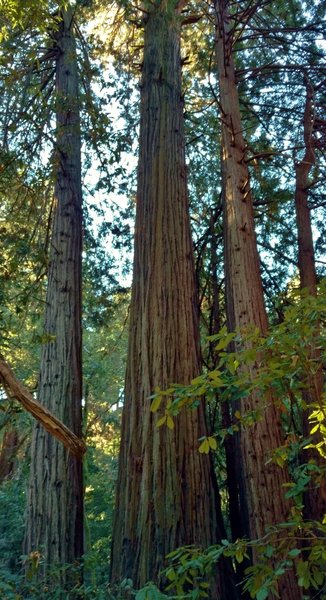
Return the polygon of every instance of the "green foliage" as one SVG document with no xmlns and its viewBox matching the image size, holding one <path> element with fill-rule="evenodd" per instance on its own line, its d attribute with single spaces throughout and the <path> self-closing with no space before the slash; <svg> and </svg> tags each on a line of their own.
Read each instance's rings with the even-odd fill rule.
<svg viewBox="0 0 326 600">
<path fill-rule="evenodd" d="M 152 397 L 151 410 L 156 412 L 165 398 L 165 415 L 175 417 L 183 407 L 194 408 L 204 395 L 208 401 L 218 396 L 219 401 L 232 403 L 254 392 L 258 392 L 261 399 L 261 406 L 255 411 L 245 414 L 235 411 L 233 424 L 227 429 L 220 429 L 217 433 L 217 437 L 222 443 L 227 435 L 231 435 L 242 426 L 249 426 L 259 418 L 272 389 L 284 418 L 284 425 L 291 441 L 270 458 L 276 462 L 285 462 L 294 443 L 299 443 L 300 437 L 291 437 L 291 433 L 299 434 L 299 428 L 295 421 L 298 417 L 298 409 L 303 405 L 302 392 L 320 367 L 323 360 L 323 354 L 316 359 L 313 350 L 319 349 L 322 353 L 325 348 L 325 331 L 323 327 L 319 328 L 325 317 L 326 306 L 324 293 L 325 283 L 322 283 L 318 298 L 297 294 L 293 294 L 293 303 L 285 312 L 284 321 L 273 327 L 265 338 L 255 329 L 228 333 L 225 327 L 216 335 L 210 337 L 208 341 L 216 344 L 218 363 L 216 369 L 208 371 L 197 377 L 187 386 L 172 384 L 169 389 L 164 391 L 157 389 Z M 311 407 L 310 421 L 312 425 L 311 436 L 318 432 L 325 433 L 325 409 L 322 403 Z M 324 442 L 317 447 L 323 453 Z"/>
<path fill-rule="evenodd" d="M 126 1 L 118 3 L 111 25 L 115 32 L 115 41 L 102 30 L 120 68 L 119 81 L 115 72 L 103 76 L 98 59 L 103 49 L 93 41 L 79 37 L 83 139 L 87 145 L 84 154 L 84 170 L 98 160 L 96 183 L 90 182 L 94 199 L 87 198 L 84 276 L 84 321 L 85 429 L 89 444 L 86 479 L 88 550 L 85 560 L 86 582 L 78 591 L 80 598 L 109 598 L 105 584 L 112 522 L 120 411 L 117 403 L 122 394 L 127 333 L 120 324 L 126 320 L 127 303 L 111 294 L 118 284 L 114 269 L 114 257 L 107 252 L 107 239 L 112 240 L 121 260 L 122 246 L 128 245 L 130 209 L 108 217 L 93 190 L 116 191 L 132 199 L 134 184 L 123 165 L 123 153 L 134 149 L 138 119 L 134 91 L 136 87 L 134 75 L 141 61 L 140 11 Z M 293 520 L 267 532 L 265 540 L 226 542 L 205 552 L 185 548 L 185 555 L 171 556 L 172 565 L 166 576 L 181 598 L 205 597 L 206 573 L 220 556 L 230 556 L 237 564 L 254 549 L 259 555 L 257 566 L 248 572 L 244 585 L 253 598 L 266 599 L 281 571 L 295 565 L 301 587 L 319 589 L 323 585 L 325 553 L 322 549 L 324 531 L 320 524 L 303 523 L 300 510 L 307 485 L 320 485 L 324 470 L 313 459 L 307 464 L 298 464 L 305 448 L 315 450 L 325 459 L 325 405 L 310 405 L 310 439 L 303 438 L 299 422 L 303 404 L 302 393 L 318 366 L 310 351 L 312 347 L 324 347 L 325 288 L 317 299 L 293 297 L 282 324 L 275 326 L 265 339 L 256 331 L 229 333 L 224 329 L 208 340 L 205 358 L 215 345 L 216 368 L 209 367 L 188 386 L 172 385 L 169 390 L 156 390 L 150 410 L 158 414 L 157 425 L 173 429 L 179 410 L 197 405 L 205 395 L 210 407 L 225 402 L 232 404 L 256 390 L 262 399 L 258 410 L 243 414 L 235 409 L 232 424 L 198 440 L 198 451 L 222 456 L 225 438 L 258 421 L 264 409 L 267 393 L 272 388 L 277 397 L 287 441 L 268 458 L 281 467 L 288 462 L 293 478 L 284 492 L 295 501 Z M 48 155 L 53 135 L 51 88 L 51 62 L 43 63 L 44 54 L 51 48 L 60 1 L 47 0 L 0 0 L 2 126 L 0 155 L 1 237 L 0 295 L 1 343 L 19 375 L 34 389 L 42 334 L 42 325 L 51 188 L 51 165 L 45 170 L 43 152 Z M 245 2 L 235 3 L 233 17 L 238 77 L 251 178 L 255 199 L 259 241 L 265 251 L 261 258 L 265 287 L 278 314 L 282 314 L 282 305 L 270 291 L 285 289 L 290 265 L 296 261 L 292 203 L 294 177 L 293 156 L 302 157 L 301 124 L 304 88 L 298 70 L 306 67 L 315 89 L 315 121 L 321 124 L 322 88 L 319 84 L 320 58 L 314 39 L 320 35 L 321 2 L 301 3 L 292 1 L 290 7 L 263 5 L 244 26 L 240 19 Z M 195 229 L 197 268 L 200 281 L 203 331 L 215 331 L 208 307 L 214 297 L 220 300 L 219 317 L 223 319 L 222 223 L 216 174 L 219 170 L 219 126 L 216 107 L 214 66 L 211 55 L 213 27 L 204 17 L 193 26 L 183 28 L 185 108 L 191 209 Z M 19 559 L 22 538 L 26 474 L 24 470 L 0 488 L 0 598 L 44 598 L 44 591 L 32 580 L 24 584 Z M 320 233 L 325 226 L 322 210 L 323 163 L 321 157 L 310 186 L 310 201 Z M 117 589 L 110 598 L 135 597 L 139 600 L 167 597 L 151 583 L 141 591 Z M 17 406 L 6 398 L 1 400 L 1 424 L 17 417 Z M 101 2 L 93 2 L 101 27 L 107 20 L 99 10 Z M 259 364 L 251 379 L 241 367 Z M 107 109 L 112 104 L 119 103 L 119 119 Z M 323 253 L 324 243 L 322 234 L 316 244 L 320 257 Z M 316 132 L 318 158 L 324 133 Z M 19 417 L 19 425 L 25 434 L 30 424 Z M 112 134 L 112 120 L 119 122 L 119 134 Z M 91 232 L 92 221 L 101 220 L 101 224 Z M 293 25 L 307 28 L 293 34 Z M 202 6 L 189 3 L 195 14 Z M 193 591 L 183 592 L 191 580 Z M 97 60 L 90 60 L 86 53 L 90 50 Z M 52 598 L 64 591 L 52 590 Z M 289 27 L 281 32 L 280 23 Z M 297 67 L 286 71 L 287 64 Z"/>
<path fill-rule="evenodd" d="M 118 405 L 123 386 L 125 357 L 127 337 L 126 321 L 128 309 L 128 300 L 124 294 L 112 300 L 110 319 L 105 326 L 87 328 L 84 337 L 85 358 L 84 363 L 85 396 L 86 404 L 84 408 L 85 432 L 88 450 L 85 460 L 85 485 L 86 553 L 83 560 L 85 582 L 83 586 L 77 585 L 79 598 L 102 600 L 107 598 L 108 565 L 112 532 L 112 522 L 117 469 L 117 457 L 119 445 L 119 430 L 121 410 Z M 25 445 L 20 450 L 19 461 L 20 469 L 16 471 L 13 479 L 4 482 L 0 488 L 0 597 L 9 600 L 17 600 L 24 597 L 33 600 L 45 598 L 45 592 L 36 577 L 39 562 L 28 557 L 30 568 L 30 578 L 25 582 L 21 552 L 24 528 L 25 492 L 28 474 L 28 463 Z M 2 397 L 0 405 L 0 425 L 10 423 L 18 428 L 19 436 L 29 436 L 31 427 L 31 419 L 12 401 Z M 60 569 L 53 566 L 48 585 L 52 598 L 75 598 L 74 593 L 61 590 L 58 584 Z M 21 376 L 32 375 L 30 371 L 33 362 L 27 353 L 15 351 L 16 365 Z M 20 334 L 24 349 L 28 345 L 29 331 L 23 328 Z M 34 346 L 30 344 L 28 350 L 36 353 L 37 342 Z"/>
<path fill-rule="evenodd" d="M 28 0 L 28 4 L 23 0 L 0 0 L 0 13 L 2 25 L 0 31 L 0 42 L 8 37 L 10 29 L 21 29 L 30 26 L 31 21 L 35 25 L 44 30 L 49 24 L 51 17 L 49 4 L 51 4 L 48 0 Z M 64 2 L 56 1 L 56 7 L 64 4 Z M 53 2 L 52 4 L 52 9 L 53 11 Z"/>
<path fill-rule="evenodd" d="M 95 446 L 88 446 L 87 467 L 85 471 L 86 488 L 85 493 L 85 513 L 86 553 L 84 557 L 84 568 L 85 582 L 89 585 L 102 586 L 107 582 L 108 576 L 107 572 L 110 553 L 110 546 L 112 538 L 112 526 L 117 470 L 117 452 L 106 452 Z M 114 432 L 117 440 L 118 433 Z"/>
<path fill-rule="evenodd" d="M 137 592 L 135 596 L 135 600 L 164 600 L 168 598 L 168 596 L 164 594 L 159 590 L 155 584 L 151 583 L 149 583 L 143 588 Z"/>
<path fill-rule="evenodd" d="M 305 523 L 298 514 L 293 520 L 271 527 L 263 538 L 256 540 L 248 540 L 240 539 L 232 543 L 225 539 L 219 545 L 215 545 L 203 550 L 192 546 L 184 547 L 170 553 L 167 557 L 170 563 L 165 573 L 167 578 L 170 582 L 166 590 L 176 589 L 178 598 L 194 598 L 207 597 L 206 591 L 209 587 L 209 578 L 221 557 L 231 557 L 236 564 L 240 564 L 254 552 L 256 557 L 255 565 L 245 568 L 245 577 L 241 585 L 243 590 L 248 592 L 251 598 L 258 600 L 263 600 L 273 593 L 277 596 L 277 585 L 280 577 L 289 570 L 294 568 L 297 574 L 299 586 L 306 590 L 311 587 L 317 590 L 322 590 L 326 579 L 326 558 L 325 543 L 326 525 L 311 522 Z M 185 592 L 189 587 L 193 588 L 191 592 Z"/>
<path fill-rule="evenodd" d="M 4 578 L 0 573 L 0 592 L 2 592 L 1 598 L 5 600 L 43 600 L 48 597 L 55 600 L 74 600 L 77 598 L 80 600 L 104 600 L 107 598 L 106 585 L 95 585 L 80 584 L 80 567 L 66 565 L 59 567 L 53 566 L 48 574 L 48 583 L 41 584 L 37 576 L 37 571 L 41 563 L 41 558 L 35 552 L 33 557 L 22 557 L 23 561 L 21 571 L 17 574 L 10 574 L 6 573 Z M 63 589 L 60 584 L 60 573 L 64 569 L 70 580 L 69 590 Z M 23 567 L 27 565 L 30 570 L 26 578 Z M 75 585 L 70 582 L 76 581 Z"/>
<path fill-rule="evenodd" d="M 0 578 L 3 583 L 4 577 L 8 577 L 9 581 L 13 577 L 13 573 L 19 569 L 19 559 L 24 532 L 24 515 L 25 489 L 25 482 L 20 471 L 13 479 L 3 482 L 0 488 Z"/>
<path fill-rule="evenodd" d="M 220 402 L 233 403 L 253 392 L 259 393 L 261 401 L 257 410 L 246 413 L 235 410 L 233 421 L 227 429 L 219 428 L 214 436 L 210 436 L 200 439 L 198 451 L 206 453 L 221 448 L 226 437 L 235 433 L 242 427 L 249 427 L 260 418 L 272 389 L 280 410 L 286 435 L 286 444 L 276 449 L 266 460 L 275 462 L 281 469 L 288 462 L 293 478 L 284 491 L 287 497 L 295 501 L 288 521 L 271 526 L 261 540 L 237 540 L 234 544 L 224 539 L 221 544 L 204 550 L 188 547 L 179 549 L 168 556 L 170 564 L 165 574 L 170 581 L 168 589 L 175 589 L 179 596 L 184 593 L 185 586 L 189 585 L 203 595 L 200 585 L 222 556 L 230 557 L 238 564 L 255 553 L 255 564 L 246 568 L 242 588 L 257 600 L 263 600 L 273 593 L 277 594 L 277 584 L 280 577 L 289 569 L 296 569 L 299 585 L 305 590 L 309 589 L 322 590 L 326 576 L 326 557 L 325 546 L 326 522 L 304 521 L 302 513 L 304 494 L 308 487 L 319 486 L 326 476 L 326 466 L 318 463 L 318 454 L 325 457 L 326 431 L 326 412 L 325 395 L 321 398 L 320 403 L 309 405 L 311 429 L 309 438 L 304 438 L 298 424 L 302 408 L 307 409 L 301 394 L 309 386 L 324 359 L 326 302 L 325 285 L 323 281 L 317 298 L 293 291 L 290 307 L 285 311 L 283 322 L 272 328 L 265 338 L 256 330 L 228 333 L 225 327 L 215 336 L 209 340 L 214 342 L 218 356 L 217 368 L 206 372 L 194 379 L 188 387 L 172 384 L 168 390 L 156 390 L 151 403 L 151 411 L 164 410 L 164 418 L 157 421 L 157 427 L 167 422 L 168 417 L 176 418 L 180 410 L 192 408 L 205 396 L 208 402 L 217 396 Z M 315 450 L 315 458 L 303 465 L 299 460 L 307 448 Z"/>
</svg>

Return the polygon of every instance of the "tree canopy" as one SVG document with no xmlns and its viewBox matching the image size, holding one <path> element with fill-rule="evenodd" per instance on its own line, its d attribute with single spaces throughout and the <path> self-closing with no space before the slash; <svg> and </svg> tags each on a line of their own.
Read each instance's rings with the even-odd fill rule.
<svg viewBox="0 0 326 600">
<path fill-rule="evenodd" d="M 0 301 L 1 332 L 0 339 L 0 596 L 7 600 L 28 598 L 161 599 L 306 599 L 323 596 L 325 583 L 326 436 L 324 379 L 325 319 L 325 78 L 323 2 L 257 0 L 148 0 L 130 3 L 123 0 L 0 0 Z"/>
</svg>

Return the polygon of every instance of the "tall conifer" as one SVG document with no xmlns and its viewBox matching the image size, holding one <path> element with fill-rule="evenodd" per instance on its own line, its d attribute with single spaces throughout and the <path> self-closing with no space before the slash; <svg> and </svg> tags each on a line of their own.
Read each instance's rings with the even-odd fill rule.
<svg viewBox="0 0 326 600">
<path fill-rule="evenodd" d="M 56 67 L 56 148 L 54 162 L 54 210 L 49 259 L 47 296 L 45 314 L 45 342 L 42 348 L 38 394 L 39 401 L 66 424 L 77 436 L 81 438 L 81 399 L 82 393 L 81 370 L 81 265 L 82 231 L 81 152 L 77 59 L 75 42 L 73 11 L 68 8 L 61 11 L 57 31 L 53 32 Z M 37 551 L 42 555 L 40 574 L 46 577 L 51 567 L 72 564 L 83 555 L 83 501 L 82 462 L 66 451 L 63 446 L 37 423 L 34 427 L 31 448 L 31 469 L 27 503 L 25 546 L 25 554 Z M 63 587 L 66 583 L 67 570 L 61 569 L 59 579 Z"/>
</svg>

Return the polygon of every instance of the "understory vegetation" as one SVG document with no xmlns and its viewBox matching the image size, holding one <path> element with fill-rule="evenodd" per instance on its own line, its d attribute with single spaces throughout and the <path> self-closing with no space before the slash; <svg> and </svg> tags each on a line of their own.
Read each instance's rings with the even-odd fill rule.
<svg viewBox="0 0 326 600">
<path fill-rule="evenodd" d="M 326 468 L 325 321 L 326 317 L 325 224 L 325 80 L 323 2 L 259 0 L 106 0 L 0 0 L 0 529 L 0 600 L 201 600 L 326 600 Z"/>
</svg>

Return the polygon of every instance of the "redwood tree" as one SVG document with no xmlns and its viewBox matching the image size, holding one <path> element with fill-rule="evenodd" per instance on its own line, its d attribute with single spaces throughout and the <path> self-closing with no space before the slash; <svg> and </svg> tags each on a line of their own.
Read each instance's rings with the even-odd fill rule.
<svg viewBox="0 0 326 600">
<path fill-rule="evenodd" d="M 216 16 L 216 52 L 217 58 L 222 136 L 221 145 L 224 212 L 225 272 L 226 282 L 226 303 L 228 327 L 230 331 L 255 325 L 263 334 L 267 332 L 268 324 L 264 301 L 254 223 L 253 201 L 251 192 L 239 103 L 238 89 L 236 84 L 233 51 L 234 38 L 228 6 L 228 0 L 215 0 L 214 4 Z M 278 467 L 274 462 L 269 461 L 274 450 L 283 444 L 278 408 L 271 394 L 267 401 L 266 406 L 262 407 L 262 401 L 257 393 L 253 393 L 242 399 L 238 407 L 242 415 L 263 408 L 260 419 L 251 427 L 242 427 L 237 444 L 237 451 L 233 457 L 237 461 L 238 483 L 238 519 L 245 534 L 251 538 L 259 538 L 263 536 L 268 526 L 286 520 L 289 506 L 285 502 L 283 485 L 288 481 L 287 471 Z M 298 600 L 301 596 L 293 575 L 290 573 L 281 580 L 279 591 L 282 598 Z M 258 365 L 253 365 L 251 368 L 253 377 Z"/>
<path fill-rule="evenodd" d="M 314 256 L 314 248 L 311 223 L 310 210 L 308 202 L 309 182 L 309 175 L 316 162 L 314 136 L 314 91 L 312 83 L 305 75 L 304 80 L 306 91 L 305 105 L 303 119 L 303 128 L 304 154 L 303 158 L 295 163 L 296 182 L 295 193 L 295 201 L 296 217 L 298 233 L 298 264 L 300 276 L 300 284 L 302 288 L 306 288 L 313 295 L 317 295 L 317 280 Z"/>
<path fill-rule="evenodd" d="M 77 436 L 81 438 L 81 265 L 82 231 L 81 152 L 76 48 L 73 30 L 74 24 L 72 10 L 68 9 L 61 11 L 57 29 L 53 34 L 56 65 L 56 148 L 54 162 L 54 207 L 45 316 L 45 342 L 42 347 L 38 395 L 39 401 L 70 428 Z M 24 545 L 26 555 L 37 550 L 43 555 L 44 561 L 39 573 L 47 577 L 49 568 L 57 565 L 62 566 L 78 560 L 83 553 L 83 502 L 82 465 L 81 460 L 73 456 L 54 438 L 37 423 L 34 427 L 31 448 L 31 469 L 27 503 L 26 528 Z M 66 570 L 61 570 L 59 580 L 63 586 L 67 582 Z"/>
<path fill-rule="evenodd" d="M 189 383 L 200 371 L 198 315 L 192 244 L 189 218 L 184 144 L 180 49 L 181 3 L 175 0 L 163 0 L 157 3 L 145 2 L 146 16 L 141 95 L 140 145 L 134 255 L 134 270 L 130 318 L 130 333 L 122 426 L 116 506 L 113 536 L 111 574 L 112 582 L 131 577 L 134 587 L 142 586 L 147 580 L 161 581 L 159 571 L 164 565 L 165 554 L 178 547 L 189 543 L 205 547 L 218 540 L 217 503 L 210 459 L 198 452 L 198 439 L 206 433 L 205 412 L 202 404 L 194 411 L 185 410 L 171 423 L 158 428 L 157 421 L 163 415 L 150 413 L 151 397 L 156 387 L 166 390 L 172 382 Z M 223 598 L 234 597 L 231 575 L 224 587 L 219 576 L 212 597 L 217 598 L 223 588 Z"/>
<path fill-rule="evenodd" d="M 316 272 L 310 210 L 308 200 L 309 187 L 310 183 L 309 176 L 316 162 L 314 131 L 315 126 L 314 109 L 314 91 L 312 83 L 305 74 L 304 79 L 306 93 L 303 120 L 303 130 L 304 154 L 301 160 L 295 163 L 296 184 L 295 191 L 295 205 L 298 239 L 298 263 L 300 278 L 300 287 L 313 296 L 317 296 L 317 276 Z M 303 433 L 308 438 L 310 431 L 308 417 L 311 410 L 310 405 L 320 403 L 323 387 L 323 371 L 321 366 L 308 375 L 307 386 L 302 393 L 303 398 L 306 408 L 303 413 Z M 304 498 L 305 503 L 304 512 L 306 518 L 322 520 L 326 509 L 325 492 L 321 493 L 320 488 L 316 486 L 312 480 Z M 309 449 L 302 452 L 302 459 L 306 462 L 311 460 L 322 466 L 323 462 L 317 450 Z M 309 355 L 312 362 L 321 362 L 320 351 L 319 347 L 312 347 Z M 318 433 L 313 436 L 315 443 L 321 442 L 320 437 Z M 324 480 L 322 486 L 325 487 L 325 478 Z M 318 338 L 318 330 L 315 337 Z"/>
</svg>

